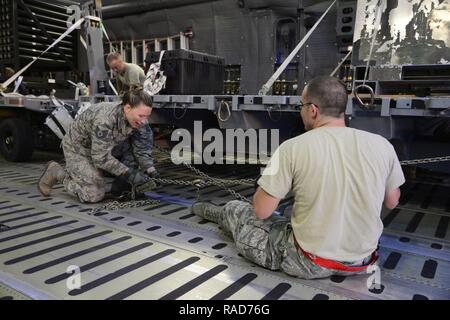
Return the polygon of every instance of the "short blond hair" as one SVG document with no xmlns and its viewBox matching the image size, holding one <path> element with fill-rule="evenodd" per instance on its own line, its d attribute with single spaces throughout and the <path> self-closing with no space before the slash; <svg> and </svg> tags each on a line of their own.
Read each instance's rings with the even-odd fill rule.
<svg viewBox="0 0 450 320">
<path fill-rule="evenodd" d="M 109 54 L 108 55 L 106 59 L 106 60 L 109 65 L 112 61 L 119 60 L 123 60 L 121 54 L 118 52 L 113 52 Z"/>
</svg>

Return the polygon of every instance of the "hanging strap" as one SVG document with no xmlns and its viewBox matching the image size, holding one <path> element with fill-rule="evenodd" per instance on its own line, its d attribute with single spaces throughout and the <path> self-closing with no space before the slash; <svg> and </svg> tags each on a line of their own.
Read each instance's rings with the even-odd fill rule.
<svg viewBox="0 0 450 320">
<path fill-rule="evenodd" d="M 147 73 L 145 82 L 144 83 L 144 90 L 152 96 L 158 94 L 162 90 L 165 85 L 167 77 L 163 74 L 165 73 L 160 70 L 162 61 L 165 52 L 164 50 L 160 52 L 159 61 L 156 63 L 151 64 Z"/>
<path fill-rule="evenodd" d="M 298 44 L 281 65 L 276 71 L 262 87 L 259 91 L 259 95 L 266 95 L 272 87 L 274 83 L 292 60 L 298 52 L 303 46 L 319 25 L 337 1 L 335 0 L 322 15 L 315 24 L 308 32 L 302 40 Z"/>
</svg>

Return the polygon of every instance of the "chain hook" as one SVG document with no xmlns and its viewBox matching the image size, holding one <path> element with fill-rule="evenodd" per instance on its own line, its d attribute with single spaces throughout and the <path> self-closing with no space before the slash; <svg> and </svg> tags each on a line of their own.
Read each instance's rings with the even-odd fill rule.
<svg viewBox="0 0 450 320">
<path fill-rule="evenodd" d="M 231 117 L 232 116 L 229 104 L 227 101 L 223 100 L 222 99 L 219 108 L 217 112 L 217 116 L 220 121 L 223 122 L 227 122 Z M 222 109 L 224 105 L 226 107 L 227 115 L 225 118 L 222 118 Z"/>
<path fill-rule="evenodd" d="M 375 101 L 374 95 L 375 97 L 374 91 L 371 86 L 364 84 L 362 84 L 354 88 L 354 95 L 358 102 L 363 108 L 370 109 L 374 107 L 374 99 Z M 370 96 L 370 102 L 368 103 L 364 103 L 359 95 L 358 91 L 362 88 L 364 88 L 369 90 Z"/>
<path fill-rule="evenodd" d="M 173 116 L 176 120 L 180 120 L 186 115 L 187 109 L 187 104 L 182 104 L 181 108 L 177 108 L 175 103 L 175 105 L 173 107 Z M 182 116 L 177 116 L 176 111 L 178 109 L 182 109 L 183 111 L 181 115 Z"/>
<path fill-rule="evenodd" d="M 282 116 L 281 115 L 281 108 L 280 104 L 275 104 L 277 105 L 270 105 L 267 109 L 268 114 L 270 119 L 275 122 L 276 122 L 280 121 Z M 276 109 L 277 107 L 279 116 L 277 118 L 273 118 L 272 114 L 272 110 Z"/>
</svg>

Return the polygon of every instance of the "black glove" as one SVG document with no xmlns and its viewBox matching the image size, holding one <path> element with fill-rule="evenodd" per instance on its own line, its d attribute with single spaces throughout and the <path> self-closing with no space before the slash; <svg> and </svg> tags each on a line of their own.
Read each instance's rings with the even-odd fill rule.
<svg viewBox="0 0 450 320">
<path fill-rule="evenodd" d="M 146 173 L 149 177 L 154 178 L 160 178 L 160 174 L 159 173 L 154 166 L 151 167 L 146 170 Z"/>
<path fill-rule="evenodd" d="M 111 195 L 116 198 L 122 197 L 121 196 L 125 193 L 131 193 L 132 187 L 132 186 L 127 180 L 124 176 L 117 176 L 113 181 L 111 187 Z"/>
<path fill-rule="evenodd" d="M 159 173 L 155 168 L 156 167 L 152 167 L 148 169 L 147 168 L 146 174 L 151 178 L 158 179 L 162 178 L 161 177 Z M 154 181 L 155 185 L 155 187 L 159 187 L 162 185 L 158 182 Z"/>
<path fill-rule="evenodd" d="M 154 171 L 148 174 L 148 176 L 152 178 L 159 179 L 161 177 L 159 172 L 158 171 Z"/>
<path fill-rule="evenodd" d="M 149 181 L 149 177 L 145 174 L 135 169 L 131 168 L 129 168 L 129 169 L 125 174 L 124 172 L 123 176 L 130 184 L 134 186 L 141 185 Z"/>
</svg>

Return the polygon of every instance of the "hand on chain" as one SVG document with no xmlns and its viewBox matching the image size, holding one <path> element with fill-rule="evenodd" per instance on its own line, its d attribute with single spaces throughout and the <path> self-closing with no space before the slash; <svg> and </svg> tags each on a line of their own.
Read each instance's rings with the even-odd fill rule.
<svg viewBox="0 0 450 320">
<path fill-rule="evenodd" d="M 122 176 L 133 186 L 140 185 L 145 183 L 149 181 L 150 179 L 147 175 L 135 169 L 131 168 L 129 168 L 129 170 Z"/>
<path fill-rule="evenodd" d="M 146 170 L 146 174 L 159 186 L 162 185 L 155 179 L 160 179 L 161 177 L 160 173 L 158 172 L 154 166 L 152 166 Z"/>
</svg>

